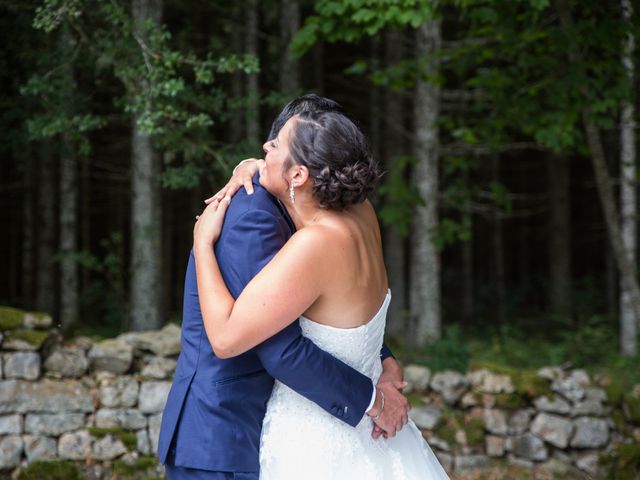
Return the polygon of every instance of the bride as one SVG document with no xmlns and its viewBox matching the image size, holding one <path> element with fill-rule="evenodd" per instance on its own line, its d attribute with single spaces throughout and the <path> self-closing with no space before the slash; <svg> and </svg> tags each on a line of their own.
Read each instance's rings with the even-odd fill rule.
<svg viewBox="0 0 640 480">
<path fill-rule="evenodd" d="M 376 164 L 368 153 L 364 136 L 346 116 L 336 112 L 304 112 L 291 118 L 280 131 L 276 139 L 263 145 L 266 155 L 260 171 L 260 183 L 285 206 L 297 230 L 281 250 L 248 285 L 235 302 L 222 278 L 212 246 L 219 236 L 230 197 L 213 201 L 199 218 L 194 229 L 194 249 L 200 301 L 206 332 L 217 356 L 224 358 L 236 356 L 259 344 L 299 318 L 303 333 L 323 349 L 376 381 L 382 370 L 379 355 L 384 332 L 386 314 L 391 298 L 386 275 L 376 214 L 367 198 L 379 176 Z M 270 480 L 305 479 L 444 479 L 448 477 L 412 421 L 393 438 L 373 439 L 370 430 L 384 408 L 383 395 L 354 429 L 280 383 L 276 381 L 263 425 L 260 453 L 260 478 Z"/>
</svg>

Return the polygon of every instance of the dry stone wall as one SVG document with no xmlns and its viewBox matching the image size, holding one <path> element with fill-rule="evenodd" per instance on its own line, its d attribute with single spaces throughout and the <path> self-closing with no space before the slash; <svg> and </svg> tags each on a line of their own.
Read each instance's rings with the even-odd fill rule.
<svg viewBox="0 0 640 480">
<path fill-rule="evenodd" d="M 158 331 L 125 333 L 113 339 L 97 341 L 82 337 L 66 340 L 53 328 L 49 316 L 0 307 L 0 477 L 14 477 L 36 461 L 73 461 L 80 467 L 85 478 L 119 478 L 117 471 L 129 472 L 123 477 L 134 478 L 137 467 L 145 478 L 162 477 L 163 471 L 155 456 L 162 413 L 180 349 L 180 328 L 171 324 Z M 534 372 L 480 368 L 466 374 L 450 371 L 434 373 L 424 366 L 408 365 L 405 369 L 408 395 L 413 405 L 411 416 L 452 477 L 499 464 L 515 466 L 529 472 L 543 472 L 542 478 L 602 478 L 603 472 L 597 458 L 617 445 L 640 442 L 640 397 L 640 385 L 624 398 L 638 398 L 638 408 L 617 409 L 609 399 L 602 379 L 591 379 L 585 371 L 550 367 Z"/>
</svg>

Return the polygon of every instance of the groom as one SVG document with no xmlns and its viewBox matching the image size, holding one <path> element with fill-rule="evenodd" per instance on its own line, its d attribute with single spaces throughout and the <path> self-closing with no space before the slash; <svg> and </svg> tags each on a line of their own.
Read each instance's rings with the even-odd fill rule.
<svg viewBox="0 0 640 480">
<path fill-rule="evenodd" d="M 318 405 L 337 418 L 355 427 L 366 413 L 377 418 L 375 422 L 392 435 L 406 423 L 407 403 L 389 377 L 401 380 L 400 367 L 385 346 L 381 353 L 387 381 L 381 381 L 375 388 L 370 379 L 325 352 L 302 336 L 298 321 L 246 353 L 230 359 L 218 359 L 212 350 L 205 332 L 199 305 L 194 258 L 192 251 L 186 272 L 182 329 L 182 349 L 163 415 L 158 448 L 159 460 L 165 464 L 168 479 L 200 479 L 217 480 L 228 479 L 257 480 L 259 476 L 259 446 L 262 423 L 275 378 Z M 249 195 L 242 189 L 234 196 L 228 209 L 220 238 L 215 247 L 221 272 L 233 296 L 237 298 L 243 289 L 285 243 L 295 230 L 290 218 L 278 201 L 259 185 L 257 174 L 253 180 L 253 194 Z M 337 110 L 341 108 L 336 102 L 313 95 L 306 95 L 289 103 L 274 122 L 269 138 L 274 138 L 289 117 L 304 110 Z"/>
</svg>

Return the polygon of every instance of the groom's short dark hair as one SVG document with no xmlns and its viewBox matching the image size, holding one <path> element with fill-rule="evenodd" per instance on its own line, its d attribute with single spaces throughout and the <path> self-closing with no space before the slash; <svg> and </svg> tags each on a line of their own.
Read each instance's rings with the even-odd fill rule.
<svg viewBox="0 0 640 480">
<path fill-rule="evenodd" d="M 284 125 L 291 117 L 304 111 L 315 112 L 321 111 L 345 113 L 343 107 L 336 101 L 314 94 L 305 94 L 289 102 L 282 110 L 273 123 L 268 137 L 268 141 L 274 139 Z"/>
</svg>

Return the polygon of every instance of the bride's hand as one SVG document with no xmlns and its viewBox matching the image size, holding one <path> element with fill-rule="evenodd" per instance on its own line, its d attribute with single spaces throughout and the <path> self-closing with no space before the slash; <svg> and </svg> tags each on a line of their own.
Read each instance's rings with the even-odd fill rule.
<svg viewBox="0 0 640 480">
<path fill-rule="evenodd" d="M 200 216 L 196 217 L 197 221 L 194 227 L 194 250 L 202 247 L 209 248 L 216 242 L 220 235 L 226 211 L 230 203 L 230 196 L 225 196 L 222 200 L 214 199 L 204 210 Z"/>
<path fill-rule="evenodd" d="M 214 195 L 204 201 L 208 205 L 216 199 L 220 200 L 227 196 L 231 197 L 238 191 L 240 187 L 244 187 L 248 195 L 250 195 L 254 193 L 252 179 L 255 174 L 261 167 L 264 162 L 262 159 L 250 158 L 243 160 L 236 166 L 230 179 L 227 184 Z"/>
</svg>

